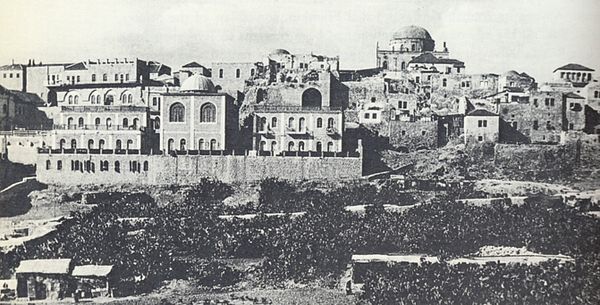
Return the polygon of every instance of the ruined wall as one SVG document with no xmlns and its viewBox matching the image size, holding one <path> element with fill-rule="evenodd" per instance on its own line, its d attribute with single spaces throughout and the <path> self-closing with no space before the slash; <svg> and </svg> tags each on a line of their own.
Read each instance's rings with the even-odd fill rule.
<svg viewBox="0 0 600 305">
<path fill-rule="evenodd" d="M 397 148 L 404 150 L 412 151 L 420 149 L 435 149 L 438 145 L 438 121 L 419 121 L 415 122 L 393 121 L 389 121 L 389 140 L 391 145 Z"/>
<path fill-rule="evenodd" d="M 199 182 L 203 177 L 214 178 L 228 183 L 235 182 L 259 181 L 266 178 L 278 178 L 290 180 L 340 180 L 357 179 L 362 176 L 362 157 L 283 157 L 243 156 L 208 156 L 204 155 L 186 156 L 111 155 L 69 154 L 40 154 L 38 159 L 37 168 L 38 181 L 48 184 L 81 185 L 88 184 L 122 184 L 145 185 L 191 184 Z M 103 170 L 100 165 L 100 161 L 108 161 L 108 170 Z M 77 160 L 81 163 L 77 171 L 72 167 Z M 58 170 L 58 160 L 62 163 Z"/>
</svg>

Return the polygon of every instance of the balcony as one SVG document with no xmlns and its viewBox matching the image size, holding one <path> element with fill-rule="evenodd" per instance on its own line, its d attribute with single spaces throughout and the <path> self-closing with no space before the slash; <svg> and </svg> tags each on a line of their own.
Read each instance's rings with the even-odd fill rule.
<svg viewBox="0 0 600 305">
<path fill-rule="evenodd" d="M 106 112 L 146 112 L 148 109 L 148 107 L 142 106 L 124 106 L 102 105 L 98 105 L 96 106 L 61 106 L 61 111 L 64 112 Z"/>
<path fill-rule="evenodd" d="M 305 107 L 299 106 L 277 105 L 254 105 L 253 108 L 254 112 L 265 112 L 270 113 L 287 112 L 291 113 L 300 112 L 337 112 L 342 111 L 342 107 Z"/>
<path fill-rule="evenodd" d="M 326 130 L 327 135 L 332 136 L 339 135 L 339 134 L 336 128 L 332 127 L 328 127 Z"/>
<path fill-rule="evenodd" d="M 312 133 L 312 132 L 305 128 L 296 128 L 286 127 L 286 133 L 292 135 L 311 135 Z"/>
<path fill-rule="evenodd" d="M 103 124 L 97 125 L 76 125 L 60 124 L 56 124 L 53 129 L 56 130 L 109 130 L 113 131 L 117 130 L 122 131 L 133 131 L 140 132 L 143 127 L 130 125 L 129 126 L 115 125 L 107 125 Z"/>
<path fill-rule="evenodd" d="M 263 129 L 259 129 L 254 133 L 258 134 L 269 135 L 274 134 L 274 131 L 270 128 L 261 128 Z"/>
</svg>

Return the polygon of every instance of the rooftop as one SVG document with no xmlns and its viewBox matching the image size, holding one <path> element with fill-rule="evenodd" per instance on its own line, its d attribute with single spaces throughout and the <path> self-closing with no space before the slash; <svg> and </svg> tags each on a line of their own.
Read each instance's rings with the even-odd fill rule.
<svg viewBox="0 0 600 305">
<path fill-rule="evenodd" d="M 113 269 L 113 265 L 84 265 L 82 266 L 75 266 L 72 272 L 73 277 L 74 276 L 89 277 L 94 276 L 99 277 L 103 277 L 107 276 L 111 273 Z"/>
<path fill-rule="evenodd" d="M 34 260 L 22 260 L 17 268 L 16 267 L 15 273 L 30 273 L 53 274 L 68 274 L 70 270 L 71 263 L 71 259 L 36 259 Z"/>
<path fill-rule="evenodd" d="M 498 116 L 498 114 L 496 114 L 484 109 L 476 109 L 467 114 L 467 116 Z"/>
<path fill-rule="evenodd" d="M 431 36 L 427 30 L 421 27 L 413 25 L 409 25 L 401 28 L 393 34 L 393 39 L 419 39 L 432 40 Z"/>
<path fill-rule="evenodd" d="M 559 70 L 568 70 L 587 71 L 596 71 L 593 69 L 589 68 L 582 65 L 573 63 L 568 63 L 570 64 L 565 65 L 554 70 L 554 72 L 558 71 Z"/>
</svg>

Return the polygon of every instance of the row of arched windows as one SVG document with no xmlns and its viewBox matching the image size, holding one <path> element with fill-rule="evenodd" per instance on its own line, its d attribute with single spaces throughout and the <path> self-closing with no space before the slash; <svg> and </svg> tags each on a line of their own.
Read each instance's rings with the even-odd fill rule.
<svg viewBox="0 0 600 305">
<path fill-rule="evenodd" d="M 96 162 L 89 160 L 83 161 L 75 160 L 71 160 L 71 171 L 90 172 L 95 172 L 96 166 Z M 148 161 L 142 162 L 134 160 L 129 163 L 130 172 L 135 172 L 139 173 L 143 170 L 145 172 L 149 170 L 149 165 Z M 110 171 L 111 166 L 108 160 L 100 160 L 99 163 L 99 169 L 101 172 L 106 171 Z M 113 166 L 114 172 L 121 173 L 121 166 L 120 161 L 114 161 Z M 62 160 L 56 160 L 56 170 L 62 170 L 63 166 Z M 46 160 L 46 170 L 50 170 L 53 169 L 52 160 Z"/>
<path fill-rule="evenodd" d="M 177 103 L 172 104 L 169 110 L 169 122 L 185 122 L 185 106 L 181 103 L 177 102 Z M 206 103 L 200 107 L 200 122 L 216 122 L 216 108 L 214 104 L 210 103 Z"/>
<path fill-rule="evenodd" d="M 123 118 L 121 126 L 125 128 L 136 129 L 140 126 L 140 118 L 134 118 L 131 122 L 129 118 Z M 84 128 L 85 126 L 85 119 L 82 117 L 79 118 L 76 125 L 72 116 L 67 119 L 67 128 L 71 128 L 75 127 Z M 103 124 L 101 118 L 94 118 L 94 124 L 95 128 L 99 128 L 98 127 Z M 106 128 L 112 127 L 112 118 L 106 118 L 104 122 L 105 122 Z"/>
<path fill-rule="evenodd" d="M 276 116 L 271 118 L 270 126 L 268 126 L 266 117 L 261 117 L 258 122 L 258 130 L 261 131 L 272 128 L 277 128 L 278 124 L 278 120 Z M 297 119 L 297 130 L 302 131 L 306 129 L 306 120 L 303 116 Z M 292 130 L 296 130 L 296 120 L 293 116 L 288 119 L 288 123 L 287 127 Z M 327 128 L 335 128 L 335 118 L 327 118 Z M 323 128 L 323 118 L 318 117 L 315 122 L 316 128 Z"/>
<path fill-rule="evenodd" d="M 201 150 L 219 150 L 219 146 L 217 141 L 216 139 L 212 139 L 209 141 L 205 141 L 204 139 L 200 139 L 198 143 L 198 149 Z M 172 151 L 176 149 L 183 151 L 188 149 L 187 143 L 186 139 L 180 139 L 178 147 L 175 146 L 175 140 L 173 139 L 169 139 L 167 143 L 167 147 L 168 151 Z"/>
<path fill-rule="evenodd" d="M 115 145 L 114 149 L 118 150 L 127 149 L 127 150 L 134 149 L 134 141 L 131 139 L 127 140 L 124 145 L 122 140 L 119 139 L 115 141 Z M 87 149 L 106 149 L 105 144 L 106 146 L 106 141 L 103 139 L 99 139 L 97 143 L 92 139 L 89 139 L 87 143 Z M 66 148 L 74 149 L 78 148 L 76 139 L 71 139 L 70 143 L 70 147 L 67 147 L 67 142 L 64 138 L 59 141 L 59 149 L 68 149 Z"/>
<path fill-rule="evenodd" d="M 294 151 L 307 151 L 304 141 L 298 141 L 297 147 L 295 141 L 288 142 L 287 150 L 291 152 Z M 273 152 L 278 150 L 277 147 L 277 141 L 271 141 L 270 146 L 271 147 L 267 147 L 267 142 L 262 140 L 259 144 L 259 151 L 269 151 Z M 334 143 L 330 141 L 326 145 L 326 152 L 334 152 Z M 319 152 L 323 152 L 323 143 L 319 141 L 315 145 L 315 151 Z"/>
<path fill-rule="evenodd" d="M 101 92 L 95 91 L 91 92 L 88 98 L 91 104 L 102 104 L 104 101 L 104 105 L 111 105 L 114 103 L 117 93 L 111 90 L 105 94 L 103 99 Z M 69 92 L 64 100 L 70 105 L 74 105 L 79 104 L 80 98 L 79 93 L 73 92 Z M 120 100 L 122 104 L 133 104 L 133 93 L 128 91 L 124 91 L 120 96 Z"/>
</svg>

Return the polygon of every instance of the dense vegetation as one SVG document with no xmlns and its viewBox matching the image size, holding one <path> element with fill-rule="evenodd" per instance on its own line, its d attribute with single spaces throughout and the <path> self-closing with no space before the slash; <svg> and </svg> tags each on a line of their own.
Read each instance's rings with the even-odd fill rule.
<svg viewBox="0 0 600 305">
<path fill-rule="evenodd" d="M 524 246 L 533 251 L 574 255 L 578 260 L 578 266 L 572 268 L 591 267 L 585 272 L 560 272 L 553 275 L 542 271 L 555 266 L 532 267 L 528 270 L 495 268 L 492 273 L 498 275 L 486 283 L 502 284 L 514 275 L 517 284 L 523 281 L 517 274 L 528 271 L 528 280 L 547 281 L 544 276 L 559 276 L 558 280 L 550 282 L 555 289 L 570 289 L 572 284 L 563 284 L 575 277 L 583 285 L 598 285 L 600 270 L 595 262 L 600 252 L 600 222 L 561 205 L 554 205 L 542 197 L 531 200 L 522 206 L 499 204 L 483 207 L 476 207 L 454 202 L 454 197 L 441 196 L 432 202 L 412 207 L 409 211 L 401 214 L 384 211 L 383 204 L 411 204 L 407 195 L 390 184 L 379 189 L 370 185 L 340 188 L 325 193 L 316 189 L 299 191 L 285 182 L 270 179 L 261 184 L 259 206 L 246 206 L 247 210 L 260 212 L 256 218 L 248 219 L 224 220 L 217 216 L 226 210 L 221 202 L 232 193 L 228 186 L 218 182 L 207 180 L 185 192 L 185 203 L 158 204 L 145 193 L 122 195 L 120 199 L 102 203 L 86 214 L 75 213 L 54 236 L 38 244 L 30 244 L 1 257 L 2 272 L 6 274 L 23 258 L 71 257 L 78 263 L 117 264 L 122 282 L 132 284 L 131 292 L 152 289 L 161 279 L 188 278 L 206 286 L 232 285 L 241 278 L 240 274 L 215 260 L 219 258 L 264 258 L 258 274 L 266 283 L 279 284 L 289 279 L 304 282 L 323 279 L 333 284 L 349 262 L 351 253 L 376 253 L 389 252 L 422 253 L 450 257 L 476 252 L 482 245 Z M 371 274 L 372 281 L 368 282 L 365 297 L 374 304 L 385 304 L 406 294 L 418 294 L 431 285 L 423 282 L 399 290 L 380 283 L 380 279 L 390 280 L 396 274 Z M 446 297 L 447 289 L 455 289 L 455 285 L 467 285 L 473 291 L 479 289 L 471 283 L 454 283 L 461 273 L 446 266 L 435 266 L 405 276 L 437 276 L 443 282 L 438 295 Z M 570 297 L 585 302 L 598 299 L 598 291 L 580 288 Z M 493 303 L 502 302 L 495 289 L 471 297 Z M 288 211 L 307 211 L 303 216 L 266 217 L 261 212 Z M 344 211 L 344 205 L 373 204 L 363 215 Z M 433 299 L 416 296 L 415 303 L 438 303 Z M 537 293 L 544 292 L 537 283 L 525 287 Z M 553 299 L 559 303 L 564 299 Z"/>
</svg>

